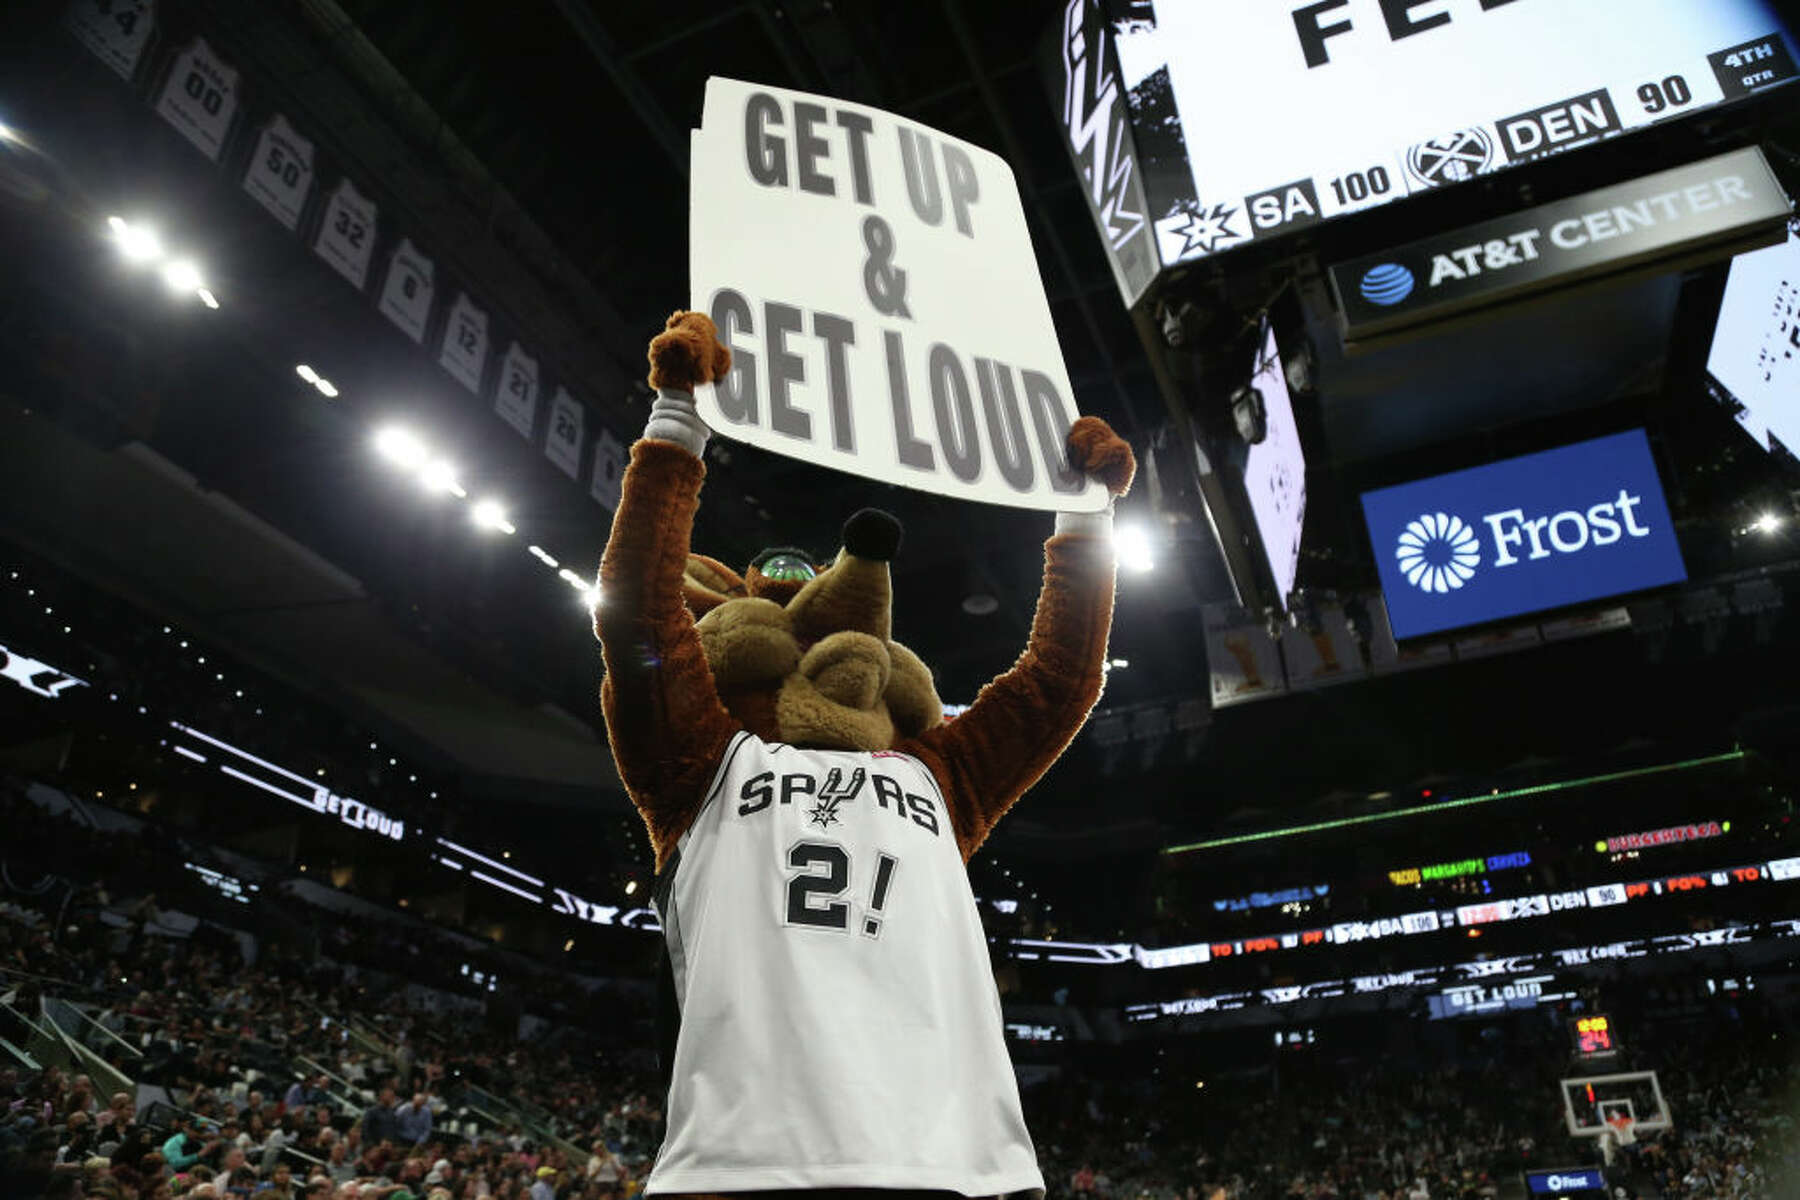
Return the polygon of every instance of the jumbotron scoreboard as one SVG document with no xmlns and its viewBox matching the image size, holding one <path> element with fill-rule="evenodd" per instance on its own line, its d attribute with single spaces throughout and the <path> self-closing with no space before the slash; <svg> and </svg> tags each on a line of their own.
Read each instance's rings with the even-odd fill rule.
<svg viewBox="0 0 1800 1200">
<path fill-rule="evenodd" d="M 1727 104 L 1798 79 L 1795 41 L 1771 0 L 1326 0 L 1066 0 L 1051 75 L 1060 90 L 1063 130 L 1129 305 L 1166 268 Z"/>
</svg>

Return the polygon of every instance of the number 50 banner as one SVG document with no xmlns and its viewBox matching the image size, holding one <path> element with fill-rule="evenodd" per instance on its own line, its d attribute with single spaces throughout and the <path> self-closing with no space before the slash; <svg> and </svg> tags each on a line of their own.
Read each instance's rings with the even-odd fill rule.
<svg viewBox="0 0 1800 1200">
<path fill-rule="evenodd" d="M 881 481 L 960 498 L 1021 507 L 1090 512 L 1105 507 L 1105 490 L 1067 467 L 1062 441 L 1077 414 L 1012 172 L 998 155 L 885 112 L 809 94 L 715 78 L 708 81 L 702 129 L 692 134 L 691 305 L 710 314 L 735 354 L 731 375 L 698 397 L 701 414 L 716 431 L 760 448 Z"/>
</svg>

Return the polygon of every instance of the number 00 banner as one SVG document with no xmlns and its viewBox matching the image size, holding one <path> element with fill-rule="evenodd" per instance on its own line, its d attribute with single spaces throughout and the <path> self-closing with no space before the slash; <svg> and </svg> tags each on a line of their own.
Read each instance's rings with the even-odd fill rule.
<svg viewBox="0 0 1800 1200">
<path fill-rule="evenodd" d="M 702 415 L 719 433 L 777 453 L 877 480 L 960 498 L 1021 507 L 1093 512 L 1106 504 L 1105 490 L 1067 468 L 1062 442 L 1077 413 L 1011 170 L 996 154 L 877 109 L 715 77 L 708 82 L 702 129 L 692 139 L 691 305 L 712 315 L 735 355 L 732 373 L 699 397 Z"/>
</svg>

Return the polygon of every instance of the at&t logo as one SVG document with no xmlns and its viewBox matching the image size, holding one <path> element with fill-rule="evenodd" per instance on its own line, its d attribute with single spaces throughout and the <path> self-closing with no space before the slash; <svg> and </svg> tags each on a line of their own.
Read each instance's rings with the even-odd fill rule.
<svg viewBox="0 0 1800 1200">
<path fill-rule="evenodd" d="M 1479 521 L 1487 526 L 1492 538 L 1490 566 L 1498 570 L 1524 561 L 1548 559 L 1554 555 L 1571 555 L 1652 534 L 1650 528 L 1639 521 L 1635 510 L 1642 500 L 1622 487 L 1615 500 L 1529 518 L 1521 507 L 1485 514 Z M 1456 515 L 1440 512 L 1421 516 L 1407 523 L 1398 538 L 1395 553 L 1397 565 L 1408 583 L 1429 594 L 1445 594 L 1464 587 L 1482 564 L 1482 551 L 1476 527 Z"/>
<path fill-rule="evenodd" d="M 1370 268 L 1364 275 L 1359 285 L 1360 292 L 1364 299 L 1374 304 L 1387 307 L 1398 304 L 1411 295 L 1415 288 L 1415 277 L 1406 266 L 1395 263 L 1383 263 Z"/>
</svg>

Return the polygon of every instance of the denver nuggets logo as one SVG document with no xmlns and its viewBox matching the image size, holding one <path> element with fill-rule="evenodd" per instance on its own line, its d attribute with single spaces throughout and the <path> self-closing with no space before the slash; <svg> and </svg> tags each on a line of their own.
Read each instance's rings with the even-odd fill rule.
<svg viewBox="0 0 1800 1200">
<path fill-rule="evenodd" d="M 1493 141 L 1482 128 L 1470 128 L 1430 139 L 1411 147 L 1406 155 L 1409 172 L 1423 185 L 1434 187 L 1466 181 L 1487 168 L 1493 160 Z"/>
</svg>

